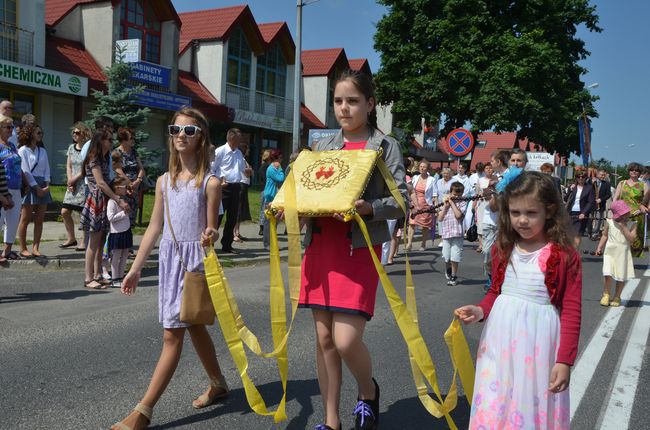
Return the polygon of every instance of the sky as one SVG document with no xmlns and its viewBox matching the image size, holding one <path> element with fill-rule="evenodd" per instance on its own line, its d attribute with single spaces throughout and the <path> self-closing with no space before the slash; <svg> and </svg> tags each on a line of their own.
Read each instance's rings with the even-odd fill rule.
<svg viewBox="0 0 650 430">
<path fill-rule="evenodd" d="M 595 105 L 600 117 L 593 119 L 592 152 L 595 159 L 604 158 L 616 164 L 623 164 L 634 161 L 650 165 L 650 145 L 646 141 L 645 125 L 650 125 L 650 13 L 650 0 L 613 1 L 609 0 L 591 0 L 596 7 L 603 33 L 590 33 L 583 28 L 578 30 L 578 37 L 582 38 L 592 55 L 580 64 L 589 70 L 582 80 L 587 85 L 598 83 L 598 87 L 590 90 L 600 98 Z M 380 68 L 379 54 L 374 51 L 373 44 L 375 25 L 387 11 L 384 7 L 371 0 L 320 0 L 303 7 L 303 50 L 341 47 L 345 49 L 348 58 L 367 58 L 374 73 Z M 296 16 L 296 0 L 251 0 L 247 2 L 257 23 L 286 21 L 295 40 Z M 239 5 L 245 2 L 217 0 L 172 0 L 176 10 L 182 12 Z"/>
</svg>

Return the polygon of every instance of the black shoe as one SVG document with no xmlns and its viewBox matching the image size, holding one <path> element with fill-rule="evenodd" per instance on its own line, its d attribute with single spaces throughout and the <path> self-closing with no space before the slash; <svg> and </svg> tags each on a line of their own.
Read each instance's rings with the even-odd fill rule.
<svg viewBox="0 0 650 430">
<path fill-rule="evenodd" d="M 447 280 L 451 280 L 452 276 L 452 268 L 447 266 L 445 274 Z"/>
<path fill-rule="evenodd" d="M 238 251 L 233 248 L 222 248 L 222 253 L 232 254 L 234 255 L 239 254 L 239 251 Z"/>
<path fill-rule="evenodd" d="M 378 428 L 379 416 L 379 407 L 380 389 L 375 379 L 373 377 L 373 381 L 375 385 L 375 400 L 364 400 L 358 399 L 358 402 L 354 410 L 353 415 L 355 415 L 355 430 L 375 430 Z"/>
<path fill-rule="evenodd" d="M 258 235 L 261 236 L 263 236 L 263 225 L 260 225 L 259 227 L 259 231 Z"/>
<path fill-rule="evenodd" d="M 457 280 L 457 276 L 453 275 L 452 275 L 447 283 L 448 286 L 456 286 L 458 282 Z"/>
<path fill-rule="evenodd" d="M 238 236 L 241 241 L 244 242 L 249 240 L 248 238 L 241 235 Z"/>
<path fill-rule="evenodd" d="M 315 427 L 315 430 L 334 430 L 334 429 L 327 425 L 323 424 L 320 424 Z M 340 423 L 338 430 L 342 430 L 342 426 Z"/>
</svg>

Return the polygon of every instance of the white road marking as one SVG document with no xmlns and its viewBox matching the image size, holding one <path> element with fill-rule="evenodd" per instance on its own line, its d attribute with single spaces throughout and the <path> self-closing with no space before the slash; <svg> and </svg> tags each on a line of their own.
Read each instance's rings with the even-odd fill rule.
<svg viewBox="0 0 650 430">
<path fill-rule="evenodd" d="M 645 350 L 647 346 L 648 335 L 650 331 L 650 304 L 650 287 L 646 287 L 641 306 L 638 311 L 631 329 L 618 370 L 617 374 L 601 425 L 600 429 L 628 429 L 641 369 Z"/>
<path fill-rule="evenodd" d="M 587 346 L 583 351 L 572 371 L 570 387 L 570 401 L 571 407 L 570 416 L 572 420 L 575 413 L 591 381 L 597 366 L 603 355 L 605 349 L 614 332 L 630 298 L 633 295 L 642 279 L 637 278 L 627 282 L 621 294 L 621 307 L 609 308 Z M 643 273 L 643 278 L 650 276 L 650 268 Z"/>
</svg>

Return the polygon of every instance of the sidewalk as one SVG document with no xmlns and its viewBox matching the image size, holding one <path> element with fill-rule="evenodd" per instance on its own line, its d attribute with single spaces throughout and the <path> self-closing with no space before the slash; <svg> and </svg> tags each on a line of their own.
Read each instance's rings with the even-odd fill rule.
<svg viewBox="0 0 650 430">
<path fill-rule="evenodd" d="M 0 268 L 5 268 L 27 266 L 34 268 L 75 268 L 82 269 L 84 265 L 84 253 L 71 248 L 65 249 L 59 248 L 59 244 L 63 243 L 66 237 L 65 229 L 62 222 L 49 221 L 44 223 L 42 240 L 40 250 L 44 257 L 10 261 L 0 264 Z M 262 236 L 258 236 L 259 228 L 257 223 L 247 222 L 240 225 L 240 233 L 249 240 L 242 242 L 234 242 L 233 247 L 239 254 L 222 254 L 220 242 L 216 244 L 217 255 L 223 266 L 264 264 L 269 262 L 269 253 L 263 249 Z M 280 258 L 286 258 L 287 252 L 287 237 L 281 234 L 284 232 L 284 223 L 278 226 L 279 238 Z M 156 245 L 147 262 L 146 267 L 153 268 L 157 267 L 158 261 L 158 249 Z M 134 235 L 134 247 L 137 251 L 142 239 L 142 235 Z M 27 239 L 31 241 L 34 224 L 30 224 L 27 234 Z M 19 252 L 18 244 L 16 242 L 11 250 Z M 81 232 L 77 231 L 77 240 L 81 241 Z M 28 245 L 28 250 L 31 250 L 31 245 Z M 220 236 L 223 228 L 219 230 Z"/>
</svg>

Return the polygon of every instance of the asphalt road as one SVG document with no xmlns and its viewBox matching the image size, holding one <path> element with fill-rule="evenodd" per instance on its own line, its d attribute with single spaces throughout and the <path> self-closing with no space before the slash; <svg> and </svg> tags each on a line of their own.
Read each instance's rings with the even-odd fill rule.
<svg viewBox="0 0 650 430">
<path fill-rule="evenodd" d="M 143 394 L 161 350 L 162 331 L 157 318 L 157 272 L 146 272 L 135 297 L 122 296 L 118 290 L 93 291 L 83 290 L 81 271 L 45 270 L 20 267 L 0 270 L 0 429 L 105 429 L 126 415 Z M 647 261 L 640 261 L 637 269 L 638 281 L 632 281 L 625 290 L 633 293 L 624 309 L 602 308 L 598 303 L 601 291 L 600 260 L 593 257 L 584 258 L 583 323 L 580 344 L 581 355 L 573 373 L 572 398 L 575 408 L 572 429 L 618 428 L 649 429 L 646 410 L 650 402 L 650 379 L 647 328 L 650 324 Z M 236 370 L 217 325 L 211 330 L 226 378 L 233 390 L 227 402 L 196 412 L 190 403 L 208 384 L 188 338 L 178 370 L 155 410 L 151 429 L 264 429 L 268 428 L 311 429 L 323 419 L 315 369 L 313 325 L 309 311 L 299 310 L 289 342 L 290 367 L 286 423 L 274 424 L 272 418 L 256 416 L 249 408 Z M 443 420 L 430 417 L 417 399 L 405 347 L 381 289 L 378 294 L 375 318 L 368 324 L 365 338 L 373 357 L 374 374 L 381 387 L 381 429 L 425 429 L 448 428 Z M 447 392 L 452 374 L 443 334 L 452 319 L 452 310 L 459 305 L 478 302 L 483 294 L 479 256 L 467 245 L 457 287 L 446 287 L 438 250 L 413 253 L 413 270 L 417 291 L 420 326 L 436 364 L 442 392 Z M 247 323 L 267 348 L 271 346 L 268 316 L 268 265 L 225 270 Z M 254 358 L 249 352 L 250 373 L 271 408 L 278 403 L 281 391 L 278 374 L 273 361 Z M 356 399 L 356 387 L 346 370 L 341 400 L 344 428 L 353 427 L 352 412 Z M 463 396 L 452 416 L 460 428 L 467 428 L 469 407 Z M 402 258 L 388 270 L 399 291 L 403 292 L 404 267 Z M 473 355 L 481 332 L 480 324 L 464 328 Z"/>
</svg>

